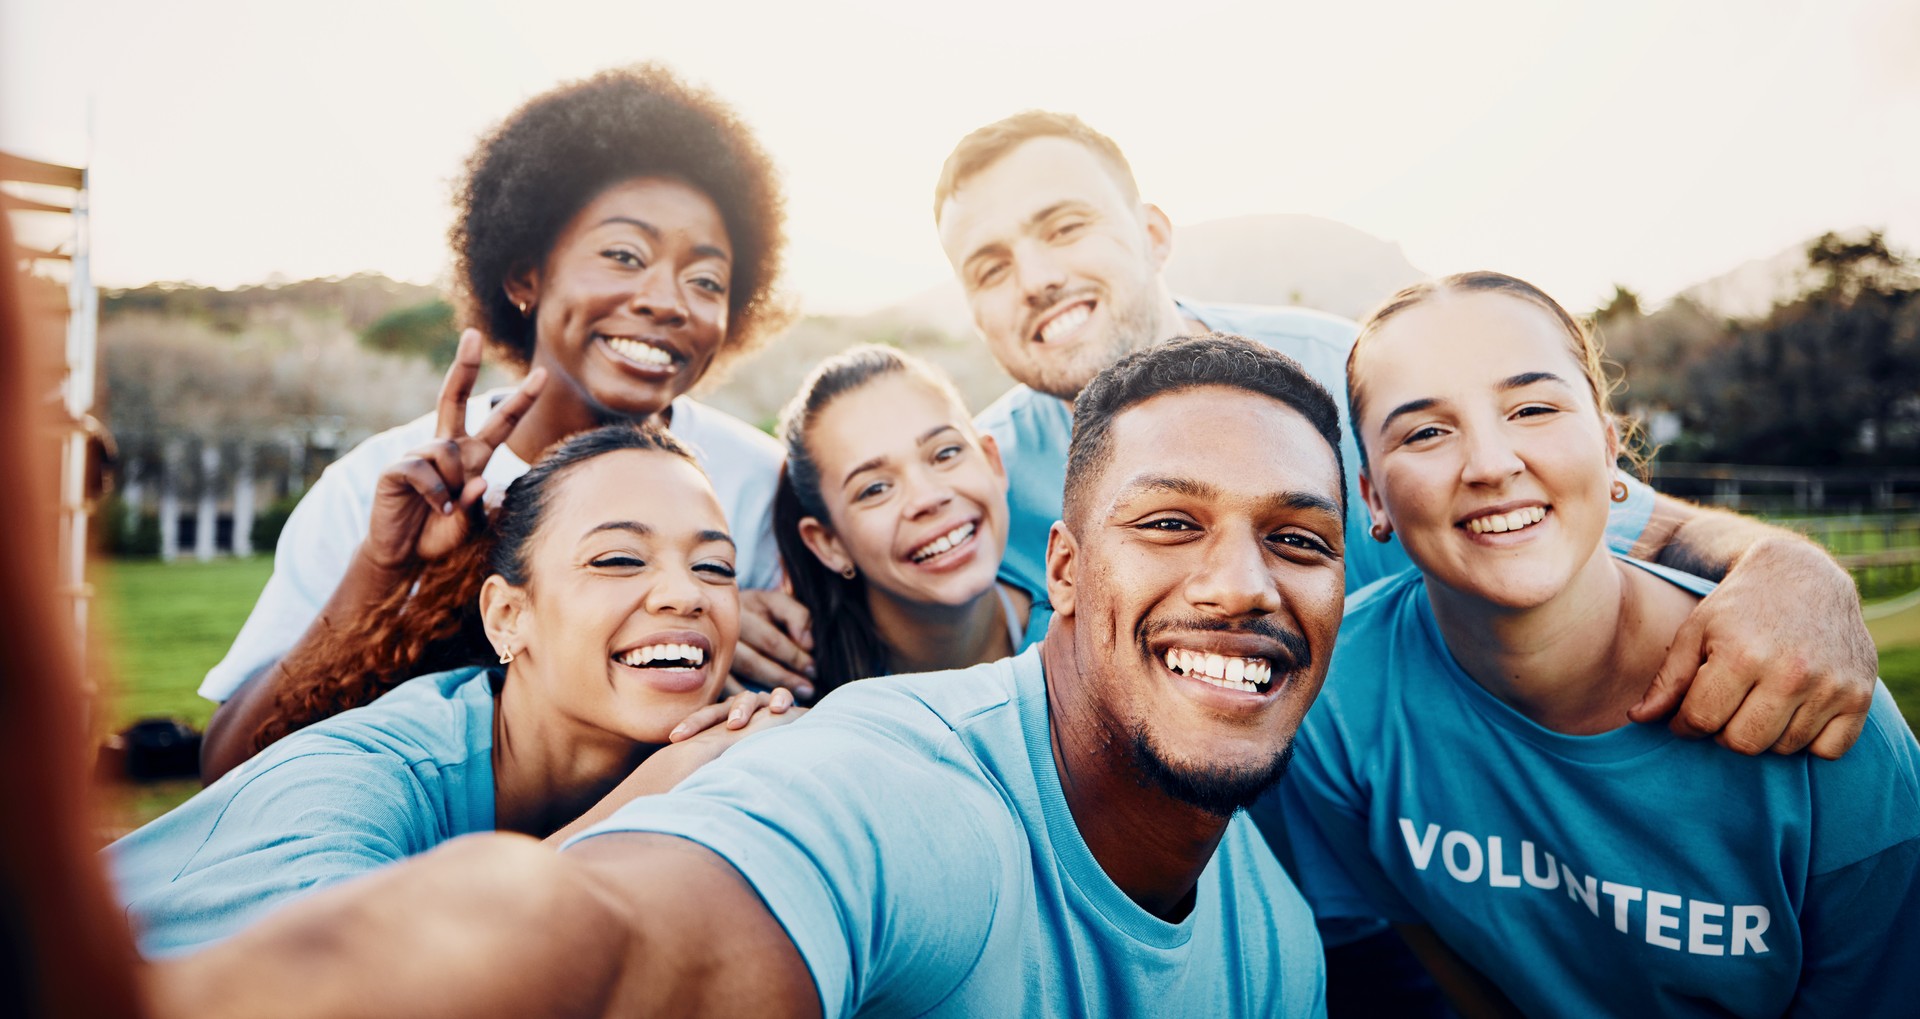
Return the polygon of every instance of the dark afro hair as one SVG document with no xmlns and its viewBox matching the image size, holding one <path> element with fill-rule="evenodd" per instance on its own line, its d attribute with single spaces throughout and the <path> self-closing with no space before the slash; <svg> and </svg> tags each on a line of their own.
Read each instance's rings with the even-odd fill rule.
<svg viewBox="0 0 1920 1019">
<path fill-rule="evenodd" d="M 568 221 L 608 187 L 639 177 L 674 177 L 704 192 L 718 207 L 733 247 L 727 338 L 715 366 L 757 346 L 791 320 L 791 311 L 776 291 L 784 242 L 784 199 L 773 163 L 737 115 L 708 91 L 685 84 L 660 65 L 646 64 L 606 71 L 532 98 L 482 139 L 466 165 L 466 177 L 455 192 L 456 219 L 450 233 L 466 323 L 485 332 L 505 359 L 526 368 L 535 342 L 533 325 L 509 302 L 504 285 L 513 273 L 542 263 Z"/>
</svg>

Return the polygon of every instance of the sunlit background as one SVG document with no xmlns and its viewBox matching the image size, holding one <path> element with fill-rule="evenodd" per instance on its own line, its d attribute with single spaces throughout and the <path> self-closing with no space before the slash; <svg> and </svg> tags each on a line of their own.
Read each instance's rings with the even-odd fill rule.
<svg viewBox="0 0 1920 1019">
<path fill-rule="evenodd" d="M 367 435 L 424 412 L 454 339 L 446 242 L 452 185 L 477 137 L 529 96 L 610 66 L 658 59 L 738 108 L 783 169 L 789 198 L 788 285 L 808 317 L 704 399 L 764 428 L 812 362 L 855 341 L 898 342 L 946 366 L 976 408 L 1009 385 L 971 333 L 932 228 L 931 191 L 943 158 L 965 132 L 1027 107 L 1072 111 L 1120 142 L 1144 191 L 1178 226 L 1169 283 L 1197 298 L 1296 303 L 1354 316 L 1418 275 L 1491 267 L 1529 278 L 1598 322 L 1630 379 L 1623 403 L 1665 445 L 1651 480 L 1666 491 L 1769 517 L 1823 542 L 1857 578 L 1889 685 L 1911 718 L 1920 716 L 1920 163 L 1920 4 L 1909 0 L 1519 3 L 1056 3 L 1043 0 L 703 4 L 351 0 L 299 5 L 244 0 L 0 0 L 0 151 L 91 171 L 92 281 L 101 287 L 97 416 L 119 443 L 118 488 L 91 504 L 94 559 L 64 591 L 98 590 L 93 674 L 110 681 L 98 728 L 114 732 L 147 715 L 203 724 L 212 706 L 193 691 L 230 642 L 267 577 L 280 525 L 324 464 Z M 12 216 L 49 307 L 60 307 L 72 221 L 40 210 Z M 198 787 L 192 778 L 142 787 L 114 826 L 149 818 Z M 193 773 L 190 743 L 167 743 L 174 755 L 146 773 Z"/>
<path fill-rule="evenodd" d="M 1619 282 L 1656 299 L 1834 228 L 1885 227 L 1897 243 L 1920 238 L 1920 5 L 1899 0 L 1547 3 L 1052 3 L 1033 0 L 719 4 L 556 2 L 532 4 L 342 0 L 320 6 L 213 0 L 8 0 L 0 27 L 0 148 L 94 169 L 98 281 L 110 287 L 176 279 L 219 285 L 375 271 L 421 283 L 445 277 L 449 184 L 476 135 L 527 96 L 608 65 L 659 58 L 738 105 L 785 170 L 792 200 L 791 282 L 811 312 L 866 312 L 929 287 L 946 273 L 930 224 L 930 190 L 941 159 L 966 130 L 1024 107 L 1072 110 L 1120 141 L 1146 192 L 1180 224 L 1251 213 L 1302 212 L 1339 220 L 1402 246 L 1410 262 L 1434 273 L 1490 265 L 1532 278 L 1573 305 L 1593 307 Z"/>
</svg>

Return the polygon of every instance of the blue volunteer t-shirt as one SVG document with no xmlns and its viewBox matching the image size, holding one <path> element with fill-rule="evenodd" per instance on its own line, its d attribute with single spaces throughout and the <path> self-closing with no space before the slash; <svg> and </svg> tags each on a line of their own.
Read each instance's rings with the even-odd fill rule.
<svg viewBox="0 0 1920 1019">
<path fill-rule="evenodd" d="M 172 811 L 106 847 L 106 863 L 144 955 L 177 955 L 229 936 L 295 897 L 409 857 L 458 836 L 494 828 L 494 785 L 491 758 L 494 703 L 490 670 L 469 668 L 414 678 L 368 705 L 339 714 L 282 739 Z"/>
<path fill-rule="evenodd" d="M 1347 480 L 1346 579 L 1349 593 L 1412 566 L 1396 538 L 1382 545 L 1367 534 L 1370 522 L 1358 487 L 1359 455 L 1348 425 L 1345 368 L 1358 326 L 1348 319 L 1300 308 L 1182 302 L 1180 312 L 1213 330 L 1240 335 L 1292 358 L 1333 396 L 1341 416 L 1341 447 Z M 1061 515 L 1072 415 L 1069 403 L 1020 384 L 978 415 L 975 426 L 995 437 L 1009 476 L 1009 539 L 1000 577 L 1024 589 L 1039 593 L 1032 622 L 1043 630 L 1051 611 L 1044 605 L 1046 548 L 1050 527 Z M 1611 507 L 1608 542 L 1619 551 L 1630 549 L 1644 530 L 1653 505 L 1653 490 L 1630 478 L 1624 478 L 1631 494 L 1627 501 Z"/>
<path fill-rule="evenodd" d="M 1235 817 L 1199 880 L 1192 912 L 1177 924 L 1160 920 L 1137 905 L 1108 878 L 1081 837 L 1061 790 L 1051 747 L 1040 650 L 958 672 L 863 680 L 837 689 L 799 722 L 748 738 L 665 795 L 638 799 L 571 843 L 611 832 L 658 832 L 692 840 L 727 860 L 755 890 L 792 940 L 813 976 L 826 1018 L 856 1015 L 1013 1016 L 1126 1015 L 1295 1016 L 1323 1014 L 1323 962 L 1312 920 L 1299 894 L 1245 816 Z"/>
<path fill-rule="evenodd" d="M 1352 597 L 1325 687 L 1303 724 L 1289 776 L 1255 812 L 1291 862 L 1316 913 L 1425 923 L 1531 1016 L 1882 1015 L 1920 1001 L 1920 749 L 1883 685 L 1878 689 L 1860 742 L 1842 759 L 1731 753 L 1711 742 L 1678 739 L 1663 725 L 1630 725 L 1598 735 L 1568 736 L 1541 727 L 1486 691 L 1461 670 L 1442 640 L 1420 573 L 1408 572 Z M 1698 594 L 1713 586 L 1697 578 L 1637 563 Z"/>
</svg>

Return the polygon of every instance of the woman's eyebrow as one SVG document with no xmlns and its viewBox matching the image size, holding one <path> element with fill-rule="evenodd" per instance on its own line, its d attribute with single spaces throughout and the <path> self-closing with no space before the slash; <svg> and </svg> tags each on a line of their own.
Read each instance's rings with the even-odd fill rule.
<svg viewBox="0 0 1920 1019">
<path fill-rule="evenodd" d="M 1514 375 L 1502 381 L 1499 385 L 1500 390 L 1508 390 L 1525 387 L 1541 382 L 1553 382 L 1569 388 L 1573 388 L 1567 380 L 1555 373 L 1543 371 L 1533 371 Z"/>
<path fill-rule="evenodd" d="M 1435 398 L 1420 398 L 1403 403 L 1387 414 L 1383 420 L 1379 429 L 1380 434 L 1384 434 L 1395 419 L 1405 414 L 1414 413 L 1430 409 L 1441 402 Z"/>
</svg>

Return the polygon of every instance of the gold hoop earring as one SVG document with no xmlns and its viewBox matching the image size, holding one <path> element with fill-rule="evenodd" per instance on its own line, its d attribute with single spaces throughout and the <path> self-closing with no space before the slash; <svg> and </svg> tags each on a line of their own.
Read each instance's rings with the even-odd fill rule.
<svg viewBox="0 0 1920 1019">
<path fill-rule="evenodd" d="M 499 652 L 499 664 L 506 665 L 512 663 L 516 657 L 514 652 L 510 647 Z"/>
<path fill-rule="evenodd" d="M 1617 503 L 1624 503 L 1630 498 L 1630 492 L 1627 485 L 1621 480 L 1616 478 L 1612 485 L 1610 493 L 1612 502 Z"/>
<path fill-rule="evenodd" d="M 1392 535 L 1391 525 L 1379 523 L 1374 523 L 1369 529 L 1369 534 L 1375 541 L 1383 544 L 1388 542 Z"/>
<path fill-rule="evenodd" d="M 853 564 L 849 563 L 839 571 L 842 577 L 848 580 L 854 579 L 857 574 L 857 569 Z"/>
</svg>

